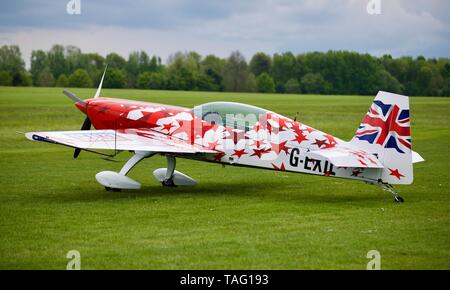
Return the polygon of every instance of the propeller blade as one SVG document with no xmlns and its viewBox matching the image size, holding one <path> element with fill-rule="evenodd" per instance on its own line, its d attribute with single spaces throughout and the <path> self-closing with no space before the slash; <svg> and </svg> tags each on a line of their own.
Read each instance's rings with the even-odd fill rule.
<svg viewBox="0 0 450 290">
<path fill-rule="evenodd" d="M 74 157 L 75 160 L 79 155 L 81 151 L 81 149 L 79 148 L 75 148 L 73 157 Z"/>
<path fill-rule="evenodd" d="M 81 130 L 90 130 L 91 126 L 91 122 L 89 118 L 87 116 L 86 119 L 85 119 L 81 128 Z M 81 151 L 81 149 L 79 148 L 75 148 L 73 157 L 76 159 L 79 155 Z"/>
<path fill-rule="evenodd" d="M 81 130 L 90 130 L 91 126 L 91 122 L 89 118 L 90 117 L 86 117 L 86 119 L 85 119 L 81 128 Z"/>
<path fill-rule="evenodd" d="M 101 80 L 95 95 L 94 98 L 96 98 L 100 96 L 100 92 L 102 87 L 103 82 L 107 68 L 107 64 L 106 66 L 102 76 Z"/>
<path fill-rule="evenodd" d="M 63 94 L 64 94 L 71 99 L 77 103 L 78 103 L 82 104 L 86 106 L 87 104 L 88 103 L 83 100 L 79 98 L 74 94 L 68 91 L 64 90 L 63 89 Z"/>
</svg>

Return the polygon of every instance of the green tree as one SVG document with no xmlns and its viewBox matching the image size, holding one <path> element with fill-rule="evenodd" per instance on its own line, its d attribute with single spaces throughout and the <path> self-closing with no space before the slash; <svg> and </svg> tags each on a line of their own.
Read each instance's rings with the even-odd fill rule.
<svg viewBox="0 0 450 290">
<path fill-rule="evenodd" d="M 265 73 L 269 74 L 271 70 L 272 62 L 272 60 L 270 56 L 264 53 L 260 52 L 257 52 L 252 58 L 249 64 L 250 70 L 257 78 L 260 74 Z"/>
<path fill-rule="evenodd" d="M 234 51 L 227 60 L 224 67 L 223 78 L 224 87 L 225 91 L 230 91 L 239 92 L 246 91 L 248 87 L 248 82 L 247 80 L 249 76 L 248 67 L 244 57 L 239 51 Z"/>
<path fill-rule="evenodd" d="M 273 93 L 275 90 L 275 86 L 274 82 L 272 78 L 268 73 L 264 72 L 263 73 L 256 77 L 257 88 L 258 92 L 267 93 Z"/>
<path fill-rule="evenodd" d="M 376 85 L 379 90 L 382 90 L 390 92 L 399 94 L 403 93 L 403 88 L 400 82 L 388 72 L 385 70 L 378 70 L 375 76 L 376 80 Z"/>
<path fill-rule="evenodd" d="M 93 85 L 92 80 L 86 70 L 82 69 L 78 69 L 72 73 L 69 77 L 69 86 L 74 87 L 92 87 Z"/>
<path fill-rule="evenodd" d="M 126 65 L 126 60 L 121 56 L 116 53 L 111 53 L 106 56 L 106 63 L 107 63 L 109 68 L 124 69 Z"/>
<path fill-rule="evenodd" d="M 223 91 L 223 77 L 222 73 L 224 68 L 225 62 L 224 60 L 217 57 L 213 55 L 208 55 L 201 61 L 201 67 L 202 71 L 206 78 L 207 78 L 211 81 L 209 90 L 214 91 Z"/>
<path fill-rule="evenodd" d="M 68 77 L 64 74 L 61 74 L 56 81 L 56 82 L 55 86 L 58 87 L 65 87 L 69 86 L 69 81 Z"/>
<path fill-rule="evenodd" d="M 58 78 L 61 74 L 69 72 L 67 66 L 65 57 L 64 52 L 64 47 L 61 45 L 54 45 L 47 54 L 48 59 L 48 63 L 50 70 L 54 77 Z"/>
<path fill-rule="evenodd" d="M 144 72 L 139 75 L 137 82 L 137 86 L 142 89 L 165 89 L 167 81 L 165 75 L 161 72 Z"/>
<path fill-rule="evenodd" d="M 450 97 L 450 77 L 446 79 L 445 78 L 444 82 L 443 91 L 442 89 L 441 96 L 443 96 Z"/>
<path fill-rule="evenodd" d="M 123 70 L 122 70 L 115 68 L 111 68 L 110 70 L 109 68 L 105 76 L 104 83 L 105 84 L 103 84 L 105 88 L 123 88 L 125 87 L 127 83 L 127 79 L 126 75 Z"/>
<path fill-rule="evenodd" d="M 33 50 L 31 56 L 31 65 L 30 72 L 32 76 L 33 82 L 37 86 L 37 82 L 40 71 L 41 73 L 45 68 L 49 68 L 49 63 L 47 55 L 43 50 Z"/>
<path fill-rule="evenodd" d="M 299 83 L 297 80 L 297 79 L 292 78 L 287 81 L 285 85 L 285 92 L 288 93 L 292 94 L 296 94 L 301 92 L 301 88 Z"/>
<path fill-rule="evenodd" d="M 97 53 L 87 53 L 86 55 L 88 60 L 89 68 L 89 70 L 103 70 L 105 67 L 105 58 Z"/>
<path fill-rule="evenodd" d="M 55 83 L 55 79 L 50 70 L 49 67 L 45 67 L 38 75 L 36 82 L 36 86 L 37 85 L 41 87 L 53 87 Z"/>
<path fill-rule="evenodd" d="M 25 65 L 22 59 L 20 50 L 18 46 L 12 45 L 11 46 L 3 45 L 0 49 L 0 71 L 7 71 L 13 76 L 22 72 L 25 71 Z"/>
<path fill-rule="evenodd" d="M 10 73 L 11 79 L 11 85 L 16 86 L 30 86 L 32 83 L 30 76 L 25 70 L 24 62 L 21 57 L 21 53 L 19 47 L 14 45 L 8 46 L 5 45 L 0 48 L 0 71 L 6 71 Z M 8 83 L 9 78 L 5 75 L 4 83 Z"/>
<path fill-rule="evenodd" d="M 136 82 L 139 75 L 144 72 L 157 72 L 161 70 L 161 61 L 159 57 L 153 56 L 151 59 L 145 51 L 137 52 L 137 51 L 129 54 L 128 60 L 126 64 L 126 70 L 128 81 L 128 87 L 137 87 Z"/>
<path fill-rule="evenodd" d="M 0 86 L 11 86 L 12 84 L 12 77 L 10 73 L 11 72 L 5 71 L 0 71 Z"/>
<path fill-rule="evenodd" d="M 75 46 L 70 45 L 65 47 L 65 52 L 66 68 L 66 72 L 72 72 L 79 68 L 80 68 L 84 69 L 88 71 L 92 69 L 92 67 L 90 63 L 90 59 L 89 55 L 85 54 L 83 54 L 79 48 Z"/>
<path fill-rule="evenodd" d="M 12 76 L 12 85 L 15 86 L 32 86 L 32 81 L 31 76 L 28 72 L 24 71 L 19 72 L 15 73 Z"/>
<path fill-rule="evenodd" d="M 323 77 L 320 73 L 309 73 L 304 76 L 303 77 L 301 81 L 301 86 L 303 90 L 305 93 L 320 94 L 327 92 L 329 89 L 330 84 L 325 81 Z"/>
<path fill-rule="evenodd" d="M 168 77 L 167 88 L 173 90 L 192 90 L 196 88 L 196 79 L 193 72 L 186 67 L 182 67 L 178 69 L 174 69 L 172 66 L 172 69 L 168 70 Z"/>
<path fill-rule="evenodd" d="M 199 81 L 203 81 L 205 80 L 200 78 L 202 73 L 200 67 L 201 57 L 198 53 L 194 52 L 185 53 L 177 52 L 169 57 L 167 71 L 168 81 L 167 85 L 168 89 L 177 90 L 199 90 Z"/>
<path fill-rule="evenodd" d="M 246 87 L 245 91 L 250 92 L 257 92 L 257 84 L 255 76 L 253 73 L 249 73 L 246 80 Z"/>
<path fill-rule="evenodd" d="M 284 92 L 284 85 L 289 79 L 293 78 L 297 78 L 297 61 L 295 56 L 291 52 L 287 52 L 282 54 L 275 54 L 273 57 L 272 72 L 272 76 L 276 84 L 277 92 Z"/>
</svg>

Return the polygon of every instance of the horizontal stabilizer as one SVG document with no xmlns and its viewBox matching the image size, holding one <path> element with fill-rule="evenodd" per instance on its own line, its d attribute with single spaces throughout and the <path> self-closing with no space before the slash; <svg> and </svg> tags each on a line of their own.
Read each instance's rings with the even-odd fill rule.
<svg viewBox="0 0 450 290">
<path fill-rule="evenodd" d="M 413 163 L 417 163 L 425 161 L 423 157 L 418 153 L 414 151 L 412 151 L 412 161 Z"/>
<path fill-rule="evenodd" d="M 333 149 L 325 149 L 312 151 L 307 153 L 307 157 L 314 159 L 321 159 L 325 158 L 335 166 L 338 167 L 363 168 L 385 168 L 376 157 L 363 151 L 359 150 L 353 150 L 349 148 L 338 148 Z"/>
</svg>

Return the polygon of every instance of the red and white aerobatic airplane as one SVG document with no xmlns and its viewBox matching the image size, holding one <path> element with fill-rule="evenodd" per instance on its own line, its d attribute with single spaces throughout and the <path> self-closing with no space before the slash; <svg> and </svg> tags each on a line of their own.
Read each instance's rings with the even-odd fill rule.
<svg viewBox="0 0 450 290">
<path fill-rule="evenodd" d="M 199 105 L 192 109 L 162 104 L 100 97 L 104 74 L 93 99 L 83 100 L 71 93 L 64 91 L 66 95 L 74 101 L 77 108 L 87 115 L 81 131 L 28 132 L 25 136 L 31 140 L 63 145 L 75 148 L 74 158 L 83 150 L 103 154 L 96 150 L 132 151 L 134 154 L 119 172 L 103 171 L 96 175 L 96 180 L 108 190 L 139 189 L 141 185 L 125 175 L 139 162 L 156 154 L 161 154 L 167 156 L 167 168 L 161 168 L 154 171 L 154 177 L 165 186 L 188 186 L 197 184 L 195 180 L 175 170 L 177 157 L 226 164 L 261 168 L 359 180 L 371 184 L 377 185 L 392 193 L 396 202 L 404 202 L 394 189 L 391 184 L 411 184 L 413 180 L 413 163 L 425 161 L 420 155 L 412 150 L 408 97 L 379 91 L 351 141 L 347 142 L 301 123 L 273 112 L 246 104 L 226 102 L 215 102 Z M 92 124 L 96 131 L 89 131 Z"/>
</svg>

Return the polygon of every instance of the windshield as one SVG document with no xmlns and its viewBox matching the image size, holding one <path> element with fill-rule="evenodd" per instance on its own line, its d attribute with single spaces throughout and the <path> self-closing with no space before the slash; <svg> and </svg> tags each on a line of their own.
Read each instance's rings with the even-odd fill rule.
<svg viewBox="0 0 450 290">
<path fill-rule="evenodd" d="M 212 102 L 200 105 L 193 108 L 194 115 L 199 118 L 212 124 L 216 124 L 233 128 L 245 129 L 246 131 L 257 122 L 261 116 L 265 114 L 267 110 L 250 105 L 240 103 L 228 102 Z"/>
</svg>

